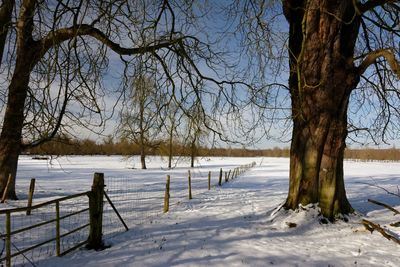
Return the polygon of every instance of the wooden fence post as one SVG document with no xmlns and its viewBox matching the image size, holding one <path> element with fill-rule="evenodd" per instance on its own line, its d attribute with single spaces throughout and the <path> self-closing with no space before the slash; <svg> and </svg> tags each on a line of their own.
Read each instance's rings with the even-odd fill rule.
<svg viewBox="0 0 400 267">
<path fill-rule="evenodd" d="M 97 250 L 103 248 L 104 245 L 102 239 L 102 228 L 103 206 L 103 202 L 104 180 L 104 173 L 94 173 L 93 183 L 92 185 L 92 189 L 89 193 L 89 205 L 90 225 L 88 241 L 87 248 L 91 249 L 95 249 Z"/>
<path fill-rule="evenodd" d="M 57 201 L 56 204 L 56 256 L 58 256 L 58 258 L 61 254 L 61 246 L 60 229 L 60 212 L 59 201 Z"/>
<path fill-rule="evenodd" d="M 209 171 L 208 176 L 208 190 L 212 189 L 211 188 L 211 171 Z"/>
<path fill-rule="evenodd" d="M 191 199 L 192 199 L 192 195 L 191 184 L 191 174 L 189 169 L 188 171 L 188 182 L 189 194 L 188 198 Z"/>
<path fill-rule="evenodd" d="M 32 205 L 33 200 L 33 196 L 35 187 L 35 178 L 32 178 L 30 184 L 28 195 L 28 202 L 27 206 L 28 208 L 26 212 L 26 215 L 31 215 L 31 209 L 30 209 Z"/>
<path fill-rule="evenodd" d="M 12 213 L 8 212 L 6 214 L 6 237 L 5 241 L 6 259 L 6 267 L 11 267 L 11 214 Z"/>
<path fill-rule="evenodd" d="M 220 169 L 219 180 L 218 185 L 221 186 L 222 184 L 222 174 L 223 172 L 221 167 Z"/>
<path fill-rule="evenodd" d="M 165 191 L 164 202 L 164 213 L 168 212 L 169 210 L 169 206 L 170 190 L 170 175 L 167 175 L 166 187 Z"/>
</svg>

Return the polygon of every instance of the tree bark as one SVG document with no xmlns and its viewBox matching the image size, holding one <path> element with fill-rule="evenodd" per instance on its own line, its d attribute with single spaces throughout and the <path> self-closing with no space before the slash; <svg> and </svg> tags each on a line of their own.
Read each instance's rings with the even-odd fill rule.
<svg viewBox="0 0 400 267">
<path fill-rule="evenodd" d="M 4 194 L 3 193 L 9 174 L 11 174 L 13 178 L 12 183 L 7 193 L 7 199 L 16 199 L 15 184 L 18 158 L 21 151 L 22 139 L 22 130 L 24 119 L 24 106 L 27 95 L 30 73 L 30 68 L 33 64 L 32 53 L 26 53 L 20 50 L 24 48 L 20 48 L 17 52 L 20 56 L 17 61 L 12 80 L 9 87 L 8 98 L 8 102 L 3 121 L 3 128 L 0 137 L 0 194 Z"/>
<path fill-rule="evenodd" d="M 142 145 L 141 144 L 141 148 L 140 150 L 141 154 L 140 156 L 141 164 L 141 168 L 143 169 L 147 169 L 146 162 L 145 158 L 146 159 L 145 147 Z"/>
<path fill-rule="evenodd" d="M 343 160 L 347 130 L 347 114 L 348 104 L 351 92 L 360 80 L 353 62 L 354 49 L 359 27 L 359 18 L 351 1 L 310 0 L 312 1 L 284 1 L 284 13 L 290 25 L 289 48 L 290 60 L 290 67 L 289 86 L 291 95 L 293 127 L 290 160 L 290 173 L 289 192 L 285 205 L 286 209 L 296 209 L 301 204 L 319 203 L 322 215 L 332 220 L 339 214 L 347 214 L 353 211 L 345 192 L 343 168 Z"/>
<path fill-rule="evenodd" d="M 17 26 L 17 38 L 16 61 L 15 67 L 8 91 L 7 107 L 4 116 L 2 130 L 0 136 L 0 193 L 3 195 L 9 174 L 13 177 L 11 185 L 6 193 L 6 199 L 17 199 L 15 191 L 15 184 L 18 160 L 22 145 L 22 131 L 24 119 L 24 106 L 27 95 L 30 77 L 30 73 L 33 67 L 36 63 L 36 57 L 38 53 L 37 43 L 32 40 L 33 20 L 33 16 L 35 1 L 26 1 L 21 9 L 20 15 Z"/>
</svg>

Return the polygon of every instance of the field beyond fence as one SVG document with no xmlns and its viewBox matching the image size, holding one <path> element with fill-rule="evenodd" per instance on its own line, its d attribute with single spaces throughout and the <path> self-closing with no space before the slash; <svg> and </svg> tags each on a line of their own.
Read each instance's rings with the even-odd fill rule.
<svg viewBox="0 0 400 267">
<path fill-rule="evenodd" d="M 55 199 L 39 204 L 9 209 L 0 210 L 1 229 L 0 236 L 3 241 L 0 253 L 0 264 L 7 266 L 39 266 L 41 261 L 52 256 L 62 256 L 84 245 L 93 249 L 103 248 L 107 245 L 104 240 L 114 235 L 135 228 L 138 224 L 150 223 L 157 216 L 172 209 L 184 199 L 196 198 L 196 196 L 232 180 L 243 174 L 247 170 L 255 166 L 255 162 L 226 170 L 203 172 L 188 171 L 187 182 L 175 182 L 173 175 L 165 176 L 165 181 L 140 184 L 134 183 L 131 178 L 105 177 L 101 174 L 94 174 L 92 190 Z"/>
</svg>

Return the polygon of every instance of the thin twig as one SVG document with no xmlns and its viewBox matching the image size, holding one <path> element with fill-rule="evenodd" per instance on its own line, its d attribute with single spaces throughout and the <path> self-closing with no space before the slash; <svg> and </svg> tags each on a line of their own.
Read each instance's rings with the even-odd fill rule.
<svg viewBox="0 0 400 267">
<path fill-rule="evenodd" d="M 370 178 L 376 183 L 374 184 L 366 182 L 358 182 L 359 184 L 363 184 L 375 187 L 381 189 L 387 193 L 394 196 L 400 197 L 400 194 L 398 193 L 394 193 L 383 187 L 378 185 L 375 180 L 371 177 Z"/>
<path fill-rule="evenodd" d="M 370 202 L 380 206 L 382 206 L 394 212 L 396 214 L 394 215 L 399 214 L 400 214 L 400 211 L 399 211 L 388 205 L 384 203 L 376 201 L 377 200 L 368 199 L 368 202 Z"/>
</svg>

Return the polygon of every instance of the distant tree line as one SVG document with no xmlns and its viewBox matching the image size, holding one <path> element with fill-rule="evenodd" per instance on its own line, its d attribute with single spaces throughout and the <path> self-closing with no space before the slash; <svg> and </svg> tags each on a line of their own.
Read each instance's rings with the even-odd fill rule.
<svg viewBox="0 0 400 267">
<path fill-rule="evenodd" d="M 27 150 L 26 154 L 37 155 L 123 155 L 125 156 L 140 155 L 141 149 L 139 144 L 127 139 L 123 139 L 115 141 L 108 137 L 100 142 L 97 142 L 91 139 L 76 139 L 64 136 L 58 137 L 53 140 L 31 149 Z M 289 149 L 283 148 L 263 149 L 227 148 L 210 148 L 203 146 L 199 146 L 196 151 L 198 156 L 216 156 L 239 157 L 253 157 L 258 156 L 285 157 L 289 157 Z M 153 155 L 168 156 L 170 148 L 169 140 L 156 140 L 148 147 L 147 155 Z M 172 145 L 173 156 L 192 156 L 192 143 L 185 144 L 174 141 Z"/>
<path fill-rule="evenodd" d="M 364 148 L 366 149 L 347 149 L 345 152 L 345 158 L 350 159 L 357 159 L 365 161 L 374 160 L 381 160 L 396 161 L 400 160 L 400 149 L 398 149 L 394 147 L 390 148 L 384 149 L 382 149 Z"/>
<path fill-rule="evenodd" d="M 140 155 L 141 151 L 140 145 L 125 139 L 114 141 L 110 137 L 106 138 L 100 143 L 90 139 L 74 139 L 66 136 L 57 138 L 52 141 L 48 142 L 27 151 L 27 154 L 36 155 L 122 155 L 127 156 L 136 155 Z M 289 149 L 276 147 L 271 149 L 257 149 L 235 148 L 212 148 L 201 146 L 197 149 L 198 156 L 202 157 L 209 156 L 244 157 L 289 157 Z M 348 159 L 371 160 L 400 160 L 400 149 L 394 148 L 380 149 L 367 148 L 361 149 L 346 149 L 345 156 Z M 148 155 L 154 155 L 167 156 L 169 152 L 170 148 L 169 140 L 157 140 L 151 145 L 148 151 Z M 191 156 L 191 144 L 182 144 L 178 142 L 172 142 L 172 150 L 174 156 Z"/>
</svg>

